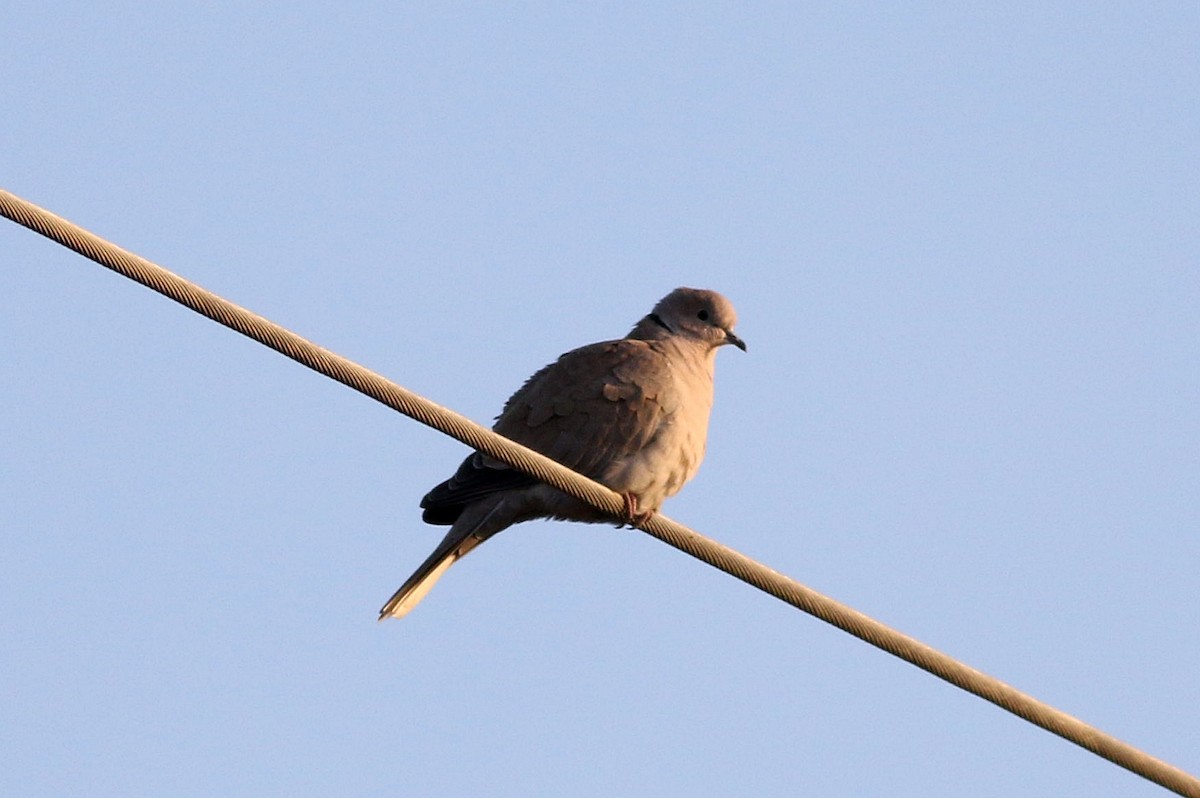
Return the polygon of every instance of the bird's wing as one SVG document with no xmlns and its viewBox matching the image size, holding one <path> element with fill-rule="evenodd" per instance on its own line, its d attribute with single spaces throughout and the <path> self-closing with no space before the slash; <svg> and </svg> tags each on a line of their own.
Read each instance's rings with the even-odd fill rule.
<svg viewBox="0 0 1200 798">
<path fill-rule="evenodd" d="M 585 346 L 562 355 L 558 360 L 538 371 L 508 400 L 494 427 L 495 431 L 593 479 L 599 478 L 611 465 L 636 454 L 653 440 L 677 405 L 668 360 L 650 341 L 624 339 Z M 532 485 L 534 479 L 478 453 L 466 459 L 452 478 L 435 487 L 422 501 L 425 521 L 432 523 L 451 523 L 466 504 L 494 492 Z"/>
<path fill-rule="evenodd" d="M 636 454 L 652 440 L 677 403 L 671 391 L 670 365 L 666 357 L 648 341 L 624 339 L 588 346 L 572 351 L 534 375 L 509 399 L 495 426 L 495 430 L 590 478 L 599 478 L 611 464 Z"/>
</svg>

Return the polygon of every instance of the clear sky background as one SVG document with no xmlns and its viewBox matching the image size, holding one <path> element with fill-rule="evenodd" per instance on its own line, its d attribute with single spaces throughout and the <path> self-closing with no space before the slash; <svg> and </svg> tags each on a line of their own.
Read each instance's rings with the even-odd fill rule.
<svg viewBox="0 0 1200 798">
<path fill-rule="evenodd" d="M 1193 2 L 1020 4 L 260 4 L 9 3 L 4 10 L 0 185 L 442 403 L 487 423 L 524 378 L 568 348 L 622 335 L 664 294 L 680 284 L 718 289 L 736 304 L 750 352 L 721 351 L 707 463 L 665 513 L 1191 772 L 1200 772 L 1200 50 L 1200 7 Z M 637 532 L 537 522 L 504 533 L 455 567 L 410 617 L 378 625 L 374 613 L 445 531 L 421 524 L 417 500 L 464 456 L 465 448 L 6 221 L 0 225 L 0 387 L 0 794 L 28 796 L 1165 795 L 1156 787 Z"/>
</svg>

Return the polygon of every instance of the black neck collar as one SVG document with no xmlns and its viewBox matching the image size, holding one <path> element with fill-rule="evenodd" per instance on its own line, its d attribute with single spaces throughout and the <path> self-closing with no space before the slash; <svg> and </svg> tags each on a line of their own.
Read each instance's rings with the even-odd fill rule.
<svg viewBox="0 0 1200 798">
<path fill-rule="evenodd" d="M 660 327 L 670 332 L 674 332 L 662 319 L 657 313 L 651 313 L 646 317 L 651 321 Z"/>
</svg>

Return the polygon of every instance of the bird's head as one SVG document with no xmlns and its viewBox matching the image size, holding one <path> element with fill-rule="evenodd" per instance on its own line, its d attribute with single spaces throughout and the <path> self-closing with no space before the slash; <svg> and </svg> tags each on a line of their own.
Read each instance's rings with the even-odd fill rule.
<svg viewBox="0 0 1200 798">
<path fill-rule="evenodd" d="M 639 324 L 639 328 L 649 324 L 665 333 L 705 343 L 711 350 L 730 343 L 746 352 L 746 344 L 732 331 L 737 321 L 736 313 L 731 303 L 719 293 L 709 290 L 682 287 L 676 289 L 659 301 L 649 315 Z"/>
</svg>

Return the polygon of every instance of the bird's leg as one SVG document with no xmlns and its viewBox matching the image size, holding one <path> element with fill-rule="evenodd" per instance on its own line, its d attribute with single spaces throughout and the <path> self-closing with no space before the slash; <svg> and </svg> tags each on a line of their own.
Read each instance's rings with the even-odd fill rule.
<svg viewBox="0 0 1200 798">
<path fill-rule="evenodd" d="M 641 513 L 638 512 L 638 499 L 636 495 L 630 492 L 620 494 L 622 495 L 624 505 L 621 519 L 624 524 L 632 528 L 637 527 L 646 522 L 650 517 L 654 515 L 654 510 Z"/>
</svg>

